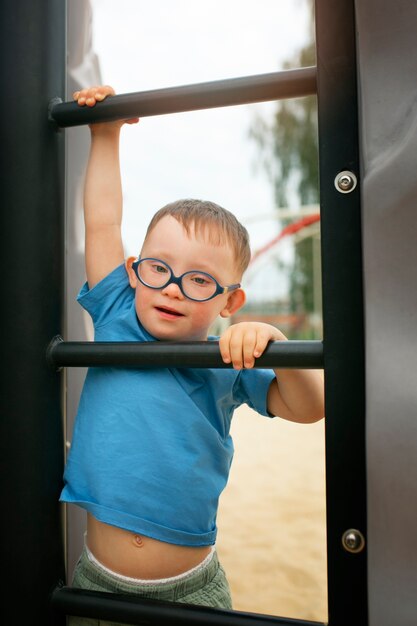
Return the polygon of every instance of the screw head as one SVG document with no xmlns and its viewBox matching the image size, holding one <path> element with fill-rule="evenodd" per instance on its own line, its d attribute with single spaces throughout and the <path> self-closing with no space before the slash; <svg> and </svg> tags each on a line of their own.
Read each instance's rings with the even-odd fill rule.
<svg viewBox="0 0 417 626">
<path fill-rule="evenodd" d="M 355 188 L 357 184 L 357 180 L 356 176 L 353 172 L 346 170 L 340 172 L 336 175 L 334 183 L 337 190 L 341 193 L 348 193 L 352 192 Z"/>
<path fill-rule="evenodd" d="M 351 553 L 356 554 L 362 552 L 365 546 L 365 539 L 363 535 L 359 530 L 355 529 L 349 529 L 345 531 L 342 537 L 342 544 L 345 550 Z"/>
</svg>

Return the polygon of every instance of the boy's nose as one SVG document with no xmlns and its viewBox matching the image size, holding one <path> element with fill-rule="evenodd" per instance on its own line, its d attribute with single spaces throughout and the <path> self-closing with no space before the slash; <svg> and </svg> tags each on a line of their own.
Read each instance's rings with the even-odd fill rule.
<svg viewBox="0 0 417 626">
<path fill-rule="evenodd" d="M 167 295 L 170 297 L 180 299 L 184 299 L 184 296 L 180 289 L 179 285 L 178 285 L 174 283 L 170 283 L 167 285 L 161 290 L 163 294 Z"/>
</svg>

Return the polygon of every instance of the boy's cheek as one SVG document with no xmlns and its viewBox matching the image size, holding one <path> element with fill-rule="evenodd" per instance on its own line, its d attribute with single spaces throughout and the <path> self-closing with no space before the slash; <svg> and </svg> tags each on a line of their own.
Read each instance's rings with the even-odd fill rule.
<svg viewBox="0 0 417 626">
<path fill-rule="evenodd" d="M 190 317 L 193 328 L 198 329 L 208 329 L 212 322 L 213 321 L 211 316 L 206 314 L 207 312 L 197 310 L 192 312 Z"/>
<path fill-rule="evenodd" d="M 219 306 L 215 306 L 216 303 L 210 301 L 197 304 L 196 302 L 191 313 L 193 321 L 196 325 L 209 328 L 214 321 L 216 320 L 220 313 Z"/>
</svg>

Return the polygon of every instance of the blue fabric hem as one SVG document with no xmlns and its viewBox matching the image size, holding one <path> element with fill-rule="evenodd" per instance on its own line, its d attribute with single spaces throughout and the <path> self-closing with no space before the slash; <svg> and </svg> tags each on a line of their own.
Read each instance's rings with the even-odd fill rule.
<svg viewBox="0 0 417 626">
<path fill-rule="evenodd" d="M 61 501 L 77 505 L 83 508 L 90 513 L 98 520 L 104 523 L 121 528 L 130 532 L 141 534 L 158 540 L 177 545 L 197 547 L 206 546 L 215 544 L 217 529 L 207 533 L 198 534 L 172 529 L 138 517 L 124 513 L 99 505 L 92 503 L 69 498 L 64 493 L 61 497 Z"/>
</svg>

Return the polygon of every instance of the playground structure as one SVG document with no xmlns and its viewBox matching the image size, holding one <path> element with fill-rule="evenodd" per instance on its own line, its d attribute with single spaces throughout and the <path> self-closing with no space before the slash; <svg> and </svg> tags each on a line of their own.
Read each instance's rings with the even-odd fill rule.
<svg viewBox="0 0 417 626">
<path fill-rule="evenodd" d="M 417 621 L 416 457 L 417 355 L 415 336 L 417 309 L 417 229 L 415 160 L 416 142 L 414 25 L 417 18 L 417 6 L 410 0 L 403 0 L 381 7 L 377 0 L 316 0 L 317 68 L 118 96 L 90 112 L 65 101 L 66 33 L 66 3 L 49 0 L 13 2 L 4 0 L 1 13 L 3 75 L 2 136 L 3 152 L 2 268 L 7 290 L 2 308 L 5 371 L 2 378 L 2 560 L 6 574 L 2 615 L 4 623 L 64 624 L 66 614 L 83 614 L 127 623 L 248 625 L 267 624 L 308 626 L 306 621 L 150 602 L 72 590 L 66 586 L 65 551 L 65 525 L 59 501 L 64 455 L 63 415 L 66 369 L 93 364 L 100 346 L 55 339 L 64 335 L 65 189 L 65 134 L 59 127 L 133 115 L 152 115 L 318 93 L 324 341 L 272 345 L 258 365 L 289 367 L 324 367 L 326 376 L 326 459 L 329 626 L 412 626 Z M 223 366 L 213 347 L 182 344 L 161 345 L 158 352 L 127 344 L 107 347 L 96 364 L 131 362 L 146 368 L 167 363 L 168 354 L 178 366 Z"/>
<path fill-rule="evenodd" d="M 283 219 L 291 221 L 263 245 L 254 250 L 249 266 L 245 274 L 245 287 L 250 305 L 246 307 L 233 318 L 233 323 L 245 320 L 257 320 L 276 325 L 291 339 L 296 339 L 298 333 L 310 335 L 315 338 L 322 338 L 320 238 L 320 209 L 318 205 L 312 205 L 293 210 L 282 208 L 272 214 L 257 217 L 246 221 L 247 225 L 264 220 L 274 221 Z M 288 300 L 288 274 L 291 270 L 291 264 L 285 269 L 280 268 L 283 259 L 289 254 L 282 251 L 282 242 L 290 239 L 293 253 L 297 244 L 307 238 L 311 239 L 312 287 L 314 309 L 310 314 L 306 310 L 305 302 L 302 302 L 299 310 L 295 311 Z M 263 294 L 257 299 L 254 294 Z M 265 280 L 262 279 L 265 271 Z"/>
</svg>

